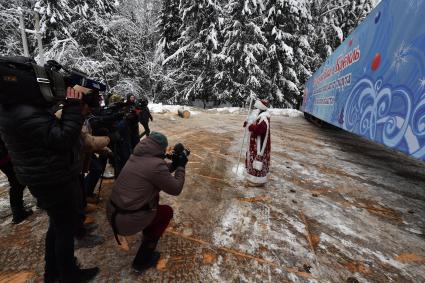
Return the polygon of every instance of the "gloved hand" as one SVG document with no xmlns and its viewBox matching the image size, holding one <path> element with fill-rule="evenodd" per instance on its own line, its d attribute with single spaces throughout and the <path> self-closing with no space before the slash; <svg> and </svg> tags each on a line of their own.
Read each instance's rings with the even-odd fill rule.
<svg viewBox="0 0 425 283">
<path fill-rule="evenodd" d="M 187 163 L 188 163 L 188 159 L 186 155 L 185 154 L 181 154 L 177 159 L 175 164 L 176 164 L 177 167 L 181 167 L 185 168 Z"/>
<path fill-rule="evenodd" d="M 153 123 L 153 117 L 150 117 L 150 119 Z"/>
<path fill-rule="evenodd" d="M 243 125 L 244 129 L 247 125 L 247 121 L 245 121 Z"/>
</svg>

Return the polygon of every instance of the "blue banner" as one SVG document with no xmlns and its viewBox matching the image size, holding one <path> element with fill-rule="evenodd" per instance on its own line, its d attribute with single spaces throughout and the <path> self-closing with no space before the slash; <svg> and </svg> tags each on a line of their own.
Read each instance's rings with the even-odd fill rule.
<svg viewBox="0 0 425 283">
<path fill-rule="evenodd" d="M 303 111 L 338 127 L 407 154 L 418 159 L 425 161 L 425 0 L 411 0 L 407 1 L 393 0 L 383 0 L 327 60 L 306 84 L 304 94 Z"/>
</svg>

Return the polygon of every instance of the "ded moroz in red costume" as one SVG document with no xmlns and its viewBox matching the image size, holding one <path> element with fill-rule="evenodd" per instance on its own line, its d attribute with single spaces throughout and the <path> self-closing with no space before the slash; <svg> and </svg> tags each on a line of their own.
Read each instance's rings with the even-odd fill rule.
<svg viewBox="0 0 425 283">
<path fill-rule="evenodd" d="M 268 112 L 269 102 L 266 100 L 257 100 L 254 106 L 258 110 L 253 113 L 254 116 L 251 123 L 248 121 L 247 123 L 250 136 L 249 148 L 246 154 L 246 180 L 254 185 L 263 185 L 268 182 L 268 178 L 270 163 L 271 142 L 270 135 L 270 113 Z"/>
</svg>

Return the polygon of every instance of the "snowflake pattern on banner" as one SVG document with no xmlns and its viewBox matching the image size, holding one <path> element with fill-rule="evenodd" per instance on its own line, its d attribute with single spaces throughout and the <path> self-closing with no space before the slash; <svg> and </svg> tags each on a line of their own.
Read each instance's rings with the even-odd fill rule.
<svg viewBox="0 0 425 283">
<path fill-rule="evenodd" d="M 409 9 L 414 13 L 416 14 L 419 10 L 419 9 L 423 8 L 421 7 L 425 2 L 425 1 L 421 0 L 409 0 Z"/>
<path fill-rule="evenodd" d="M 408 46 L 403 42 L 397 51 L 395 52 L 393 60 L 392 68 L 394 68 L 396 72 L 399 72 L 400 68 L 408 62 L 408 56 L 410 49 L 410 47 Z"/>
</svg>

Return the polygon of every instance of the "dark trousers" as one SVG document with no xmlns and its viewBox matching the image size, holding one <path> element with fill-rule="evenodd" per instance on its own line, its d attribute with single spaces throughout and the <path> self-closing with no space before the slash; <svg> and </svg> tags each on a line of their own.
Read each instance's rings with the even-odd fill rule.
<svg viewBox="0 0 425 283">
<path fill-rule="evenodd" d="M 76 215 L 76 222 L 75 231 L 74 233 L 76 238 L 80 239 L 84 237 L 86 234 L 86 230 L 84 226 L 84 222 L 86 218 L 85 206 L 86 207 L 87 206 L 86 197 L 84 186 L 83 184 L 84 178 L 83 174 L 82 173 L 79 177 L 78 182 L 78 187 L 75 187 L 74 194 L 75 205 Z"/>
<path fill-rule="evenodd" d="M 170 222 L 173 217 L 173 210 L 170 206 L 166 205 L 158 205 L 157 209 L 157 213 L 154 219 L 153 220 L 143 231 L 144 236 L 151 239 L 160 238 L 163 234 L 168 226 Z"/>
<path fill-rule="evenodd" d="M 144 135 L 149 136 L 150 134 L 149 122 L 147 121 L 148 122 L 143 122 L 141 123 L 144 128 L 145 132 L 141 135 Z"/>
<path fill-rule="evenodd" d="M 9 192 L 10 200 L 10 204 L 13 216 L 15 217 L 22 213 L 24 209 L 23 200 L 23 194 L 25 187 L 24 185 L 21 185 L 17 179 L 11 162 L 9 162 L 4 165 L 0 167 L 0 170 L 5 174 L 8 179 L 8 180 L 10 187 Z"/>
<path fill-rule="evenodd" d="M 120 173 L 123 168 L 130 157 L 132 152 L 130 140 L 125 140 L 120 143 L 117 147 L 117 151 L 115 153 L 114 151 L 115 156 L 115 160 L 114 162 L 115 168 L 115 172 L 116 178 Z"/>
<path fill-rule="evenodd" d="M 73 180 L 67 183 L 44 186 L 29 186 L 31 192 L 37 199 L 41 207 L 47 212 L 49 219 L 49 227 L 46 234 L 45 245 L 45 276 L 55 274 L 59 275 L 62 278 L 71 278 L 77 268 L 74 259 L 74 235 L 76 224 L 77 214 L 76 207 L 75 191 L 79 189 L 80 183 L 77 175 Z"/>
<path fill-rule="evenodd" d="M 90 168 L 89 167 L 89 172 L 87 175 L 84 179 L 84 184 L 85 192 L 87 197 L 92 197 L 94 194 L 95 189 L 98 182 L 101 176 L 105 169 L 107 162 L 107 158 L 106 156 L 102 156 L 96 157 L 94 154 L 91 159 Z"/>
</svg>

